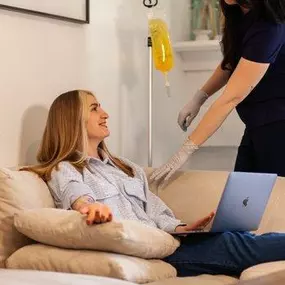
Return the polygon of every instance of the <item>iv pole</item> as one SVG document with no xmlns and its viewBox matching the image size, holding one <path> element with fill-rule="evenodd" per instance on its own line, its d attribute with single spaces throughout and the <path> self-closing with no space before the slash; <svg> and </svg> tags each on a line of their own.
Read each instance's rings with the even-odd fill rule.
<svg viewBox="0 0 285 285">
<path fill-rule="evenodd" d="M 147 45 L 149 49 L 149 91 L 148 89 L 149 95 L 149 108 L 148 129 L 148 167 L 152 167 L 153 159 L 152 152 L 153 154 L 153 149 L 152 128 L 152 113 L 153 93 L 153 66 L 152 45 L 152 41 L 150 36 L 148 36 L 147 43 Z M 158 0 L 153 0 L 155 1 L 149 0 L 143 0 L 143 5 L 148 8 L 152 8 L 158 5 Z"/>
</svg>

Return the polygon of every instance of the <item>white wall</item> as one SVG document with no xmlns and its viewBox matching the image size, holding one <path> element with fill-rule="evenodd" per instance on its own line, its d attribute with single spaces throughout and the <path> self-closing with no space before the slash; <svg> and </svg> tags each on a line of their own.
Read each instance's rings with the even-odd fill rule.
<svg viewBox="0 0 285 285">
<path fill-rule="evenodd" d="M 0 56 L 0 86 L 1 94 L 0 117 L 0 164 L 7 166 L 18 164 L 33 163 L 36 151 L 44 126 L 48 108 L 56 96 L 67 89 L 84 88 L 96 92 L 98 98 L 110 115 L 109 125 L 112 133 L 107 142 L 113 152 L 127 157 L 142 165 L 147 165 L 148 87 L 148 52 L 146 41 L 148 32 L 147 23 L 147 9 L 143 7 L 142 0 L 93 0 L 91 4 L 91 25 L 76 25 L 53 20 L 0 11 L 0 31 L 1 35 Z M 171 98 L 167 97 L 164 87 L 164 77 L 158 72 L 154 73 L 154 165 L 160 165 L 179 147 L 186 135 L 178 127 L 176 122 L 178 111 L 209 74 L 192 74 L 190 78 L 183 72 L 180 56 L 175 57 L 175 67 L 170 75 L 171 89 Z M 189 34 L 188 0 L 160 0 L 160 5 L 166 13 L 166 19 L 169 25 L 173 41 L 187 39 Z"/>
<path fill-rule="evenodd" d="M 122 0 L 109 5 L 107 1 L 96 1 L 96 10 L 93 6 L 91 18 L 93 23 L 87 29 L 88 35 L 87 39 L 88 52 L 87 57 L 93 60 L 89 60 L 87 87 L 97 91 L 98 95 L 111 115 L 110 124 L 112 135 L 109 140 L 111 148 L 116 152 L 133 160 L 142 165 L 147 165 L 148 145 L 148 55 L 147 40 L 148 32 L 147 17 L 148 9 L 142 5 L 142 1 Z M 160 72 L 154 72 L 154 105 L 153 127 L 154 154 L 153 158 L 154 164 L 158 165 L 165 161 L 169 156 L 181 143 L 185 134 L 177 128 L 176 119 L 177 113 L 182 103 L 181 93 L 185 86 L 185 76 L 181 69 L 181 65 L 178 57 L 176 67 L 170 74 L 172 98 L 168 98 L 164 88 L 164 78 Z M 180 38 L 187 37 L 189 33 L 188 14 L 188 0 L 177 0 L 174 9 L 172 0 L 161 0 L 159 9 L 165 14 L 165 19 L 172 28 L 173 41 Z"/>
<path fill-rule="evenodd" d="M 0 165 L 13 166 L 17 164 L 30 163 L 34 162 L 35 153 L 40 140 L 49 107 L 56 95 L 65 90 L 83 86 L 83 76 L 82 72 L 84 64 L 85 36 L 83 26 L 68 24 L 61 22 L 42 18 L 32 17 L 10 12 L 0 11 L 0 32 L 1 36 L 0 53 L 0 90 L 1 94 L 0 115 Z"/>
</svg>

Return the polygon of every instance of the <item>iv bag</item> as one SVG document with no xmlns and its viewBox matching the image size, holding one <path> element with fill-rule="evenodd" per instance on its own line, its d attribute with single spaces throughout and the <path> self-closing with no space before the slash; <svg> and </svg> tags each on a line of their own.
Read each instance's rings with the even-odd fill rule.
<svg viewBox="0 0 285 285">
<path fill-rule="evenodd" d="M 149 31 L 152 42 L 152 49 L 154 64 L 157 70 L 162 72 L 165 76 L 166 86 L 169 87 L 170 85 L 168 79 L 168 72 L 173 68 L 174 62 L 174 56 L 169 33 L 167 25 L 165 21 L 160 17 L 155 16 L 152 12 L 149 16 L 148 25 L 149 23 Z"/>
</svg>

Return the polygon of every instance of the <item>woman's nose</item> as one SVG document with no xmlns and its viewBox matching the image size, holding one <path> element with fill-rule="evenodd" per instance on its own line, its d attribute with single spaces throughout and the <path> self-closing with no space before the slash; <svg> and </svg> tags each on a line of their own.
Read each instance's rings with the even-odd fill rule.
<svg viewBox="0 0 285 285">
<path fill-rule="evenodd" d="M 105 112 L 102 108 L 103 113 L 102 116 L 107 119 L 109 118 L 109 116 L 107 112 Z"/>
</svg>

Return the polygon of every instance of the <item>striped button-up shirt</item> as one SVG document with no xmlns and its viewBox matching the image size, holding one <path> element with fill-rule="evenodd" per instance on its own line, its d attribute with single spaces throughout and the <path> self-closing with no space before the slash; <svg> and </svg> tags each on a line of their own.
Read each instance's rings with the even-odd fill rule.
<svg viewBox="0 0 285 285">
<path fill-rule="evenodd" d="M 133 168 L 136 177 L 130 177 L 121 170 L 117 168 L 105 153 L 101 151 L 104 160 L 88 157 L 88 167 L 84 168 L 83 173 L 78 172 L 69 162 L 64 161 L 59 164 L 59 168 L 52 171 L 51 179 L 48 183 L 51 193 L 58 208 L 66 209 L 70 209 L 73 202 L 82 196 L 90 196 L 96 201 L 105 204 L 110 207 L 115 220 L 137 220 L 148 225 L 161 229 L 167 232 L 174 231 L 177 226 L 181 224 L 180 220 L 176 219 L 173 213 L 160 198 L 155 195 L 149 190 L 147 178 L 142 168 L 131 162 L 125 159 L 121 159 Z"/>
</svg>

